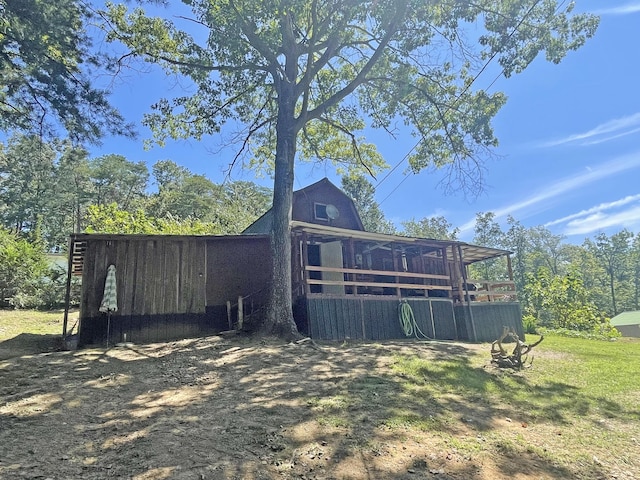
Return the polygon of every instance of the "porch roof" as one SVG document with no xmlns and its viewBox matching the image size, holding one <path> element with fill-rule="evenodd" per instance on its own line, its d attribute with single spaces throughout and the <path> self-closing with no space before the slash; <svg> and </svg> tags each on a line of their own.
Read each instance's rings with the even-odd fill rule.
<svg viewBox="0 0 640 480">
<path fill-rule="evenodd" d="M 513 253 L 507 250 L 479 246 L 458 241 L 446 240 L 441 240 L 393 235 L 362 231 L 352 230 L 314 224 L 297 221 L 291 221 L 291 227 L 293 232 L 301 232 L 318 237 L 323 241 L 333 241 L 341 239 L 350 239 L 374 242 L 384 244 L 395 244 L 407 246 L 421 246 L 435 248 L 446 248 L 449 256 L 458 246 L 462 253 L 463 263 L 468 264 L 508 255 Z"/>
</svg>

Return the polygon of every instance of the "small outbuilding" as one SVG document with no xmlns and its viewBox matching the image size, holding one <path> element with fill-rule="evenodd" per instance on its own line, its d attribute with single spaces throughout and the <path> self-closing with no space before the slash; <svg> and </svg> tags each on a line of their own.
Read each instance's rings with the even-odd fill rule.
<svg viewBox="0 0 640 480">
<path fill-rule="evenodd" d="M 630 311 L 621 313 L 611 319 L 610 323 L 620 332 L 622 336 L 629 337 L 640 337 L 640 311 Z"/>
</svg>

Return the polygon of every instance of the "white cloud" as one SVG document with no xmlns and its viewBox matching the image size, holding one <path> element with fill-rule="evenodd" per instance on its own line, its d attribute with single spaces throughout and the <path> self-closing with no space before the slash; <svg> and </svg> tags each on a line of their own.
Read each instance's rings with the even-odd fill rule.
<svg viewBox="0 0 640 480">
<path fill-rule="evenodd" d="M 640 112 L 628 116 L 608 121 L 597 126 L 586 132 L 575 134 L 556 140 L 545 142 L 540 146 L 547 147 L 551 147 L 569 144 L 590 145 L 601 143 L 634 133 L 640 131 Z"/>
<path fill-rule="evenodd" d="M 542 203 L 564 195 L 575 189 L 580 188 L 605 178 L 636 167 L 640 166 L 640 151 L 636 153 L 622 156 L 587 170 L 580 175 L 576 176 L 568 177 L 557 182 L 538 192 L 532 196 L 507 206 L 492 210 L 495 214 L 496 220 L 525 210 Z M 471 231 L 475 225 L 475 217 L 460 227 L 461 234 Z"/>
<path fill-rule="evenodd" d="M 590 12 L 596 15 L 625 15 L 632 14 L 640 12 L 640 4 L 629 4 L 621 6 L 617 7 L 614 7 L 597 10 Z"/>
<path fill-rule="evenodd" d="M 634 231 L 640 224 L 640 205 L 636 205 L 631 208 L 618 212 L 614 214 L 606 215 L 602 213 L 596 213 L 583 218 L 570 221 L 567 225 L 564 234 L 569 235 L 582 235 L 606 229 L 610 227 L 618 227 L 627 228 Z"/>
<path fill-rule="evenodd" d="M 545 223 L 544 226 L 547 227 L 563 223 L 569 222 L 573 220 L 591 216 L 627 205 L 635 202 L 640 201 L 640 194 L 625 197 L 619 200 L 600 204 L 585 210 Z"/>
<path fill-rule="evenodd" d="M 598 144 L 602 143 L 619 138 L 635 133 L 640 132 L 640 128 L 636 128 L 631 130 L 613 135 L 606 137 L 582 143 L 582 146 L 589 146 Z"/>
</svg>

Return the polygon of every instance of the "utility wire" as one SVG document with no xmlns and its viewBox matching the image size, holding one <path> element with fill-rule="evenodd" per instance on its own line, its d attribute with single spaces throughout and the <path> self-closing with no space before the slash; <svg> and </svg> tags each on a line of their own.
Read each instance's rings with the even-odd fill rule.
<svg viewBox="0 0 640 480">
<path fill-rule="evenodd" d="M 494 52 L 484 65 L 462 91 L 450 106 L 448 106 L 443 115 L 444 116 L 452 109 L 453 109 L 479 77 L 483 73 L 498 54 L 498 52 Z M 440 122 L 440 119 L 430 126 L 422 137 L 405 155 L 374 187 L 374 191 L 403 163 L 418 146 L 424 137 L 435 129 Z M 536 0 L 508 36 L 508 40 L 515 34 L 534 9 L 542 0 Z M 405 176 L 400 182 L 383 200 L 378 203 L 380 205 L 392 195 L 409 177 Z M 505 73 L 503 68 L 486 90 L 492 87 L 497 80 Z M 564 1 L 561 5 L 565 3 Z"/>
</svg>

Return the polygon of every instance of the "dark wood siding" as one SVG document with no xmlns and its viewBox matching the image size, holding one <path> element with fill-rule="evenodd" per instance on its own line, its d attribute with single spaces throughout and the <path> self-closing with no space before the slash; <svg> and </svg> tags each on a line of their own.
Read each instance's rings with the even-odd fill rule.
<svg viewBox="0 0 640 480">
<path fill-rule="evenodd" d="M 299 221 L 355 230 L 361 230 L 361 224 L 354 207 L 351 199 L 341 191 L 332 185 L 318 184 L 318 185 L 300 192 L 295 192 L 292 213 L 292 219 Z M 339 210 L 339 217 L 331 220 L 324 220 L 316 218 L 314 207 L 316 203 L 324 205 L 333 205 Z"/>
<path fill-rule="evenodd" d="M 81 304 L 80 343 L 100 343 L 106 340 L 107 326 L 107 315 L 99 312 L 107 269 L 112 264 L 116 266 L 118 310 L 111 315 L 109 341 L 122 342 L 126 333 L 128 341 L 147 342 L 189 336 L 206 326 L 205 312 L 206 262 L 206 246 L 203 239 L 195 238 L 173 239 L 169 237 L 129 238 L 88 240 L 85 256 Z"/>
<path fill-rule="evenodd" d="M 293 193 L 292 220 L 328 226 L 357 230 L 363 230 L 362 222 L 351 198 L 334 185 L 326 178 Z M 272 210 L 269 210 L 245 230 L 244 233 L 259 234 L 269 234 L 272 223 Z M 333 219 L 323 218 L 316 218 L 315 204 L 335 206 L 339 213 L 338 217 Z"/>
<path fill-rule="evenodd" d="M 525 338 L 521 312 L 519 303 L 485 302 L 472 302 L 470 307 L 467 305 L 456 305 L 455 310 L 456 318 L 459 325 L 459 331 L 464 333 L 467 336 L 460 339 L 481 342 L 491 342 L 499 338 L 505 326 L 514 330 L 522 340 Z"/>
<path fill-rule="evenodd" d="M 400 339 L 406 337 L 400 323 L 397 298 L 369 297 L 351 297 L 308 296 L 306 300 L 306 315 L 304 319 L 305 331 L 310 337 L 322 340 L 365 339 L 370 340 Z M 447 299 L 411 299 L 407 301 L 411 307 L 418 326 L 427 337 L 440 339 L 454 339 L 456 330 L 452 302 Z"/>
<path fill-rule="evenodd" d="M 248 302 L 262 302 L 270 279 L 268 237 L 254 236 L 197 237 L 193 236 L 82 236 L 87 245 L 84 261 L 80 321 L 80 344 L 105 343 L 107 333 L 107 315 L 99 312 L 108 265 L 116 265 L 118 311 L 111 314 L 109 343 L 122 342 L 126 333 L 127 341 L 142 343 L 198 336 L 227 328 L 226 301 L 237 302 L 238 296 L 253 295 Z"/>
<path fill-rule="evenodd" d="M 268 236 L 245 236 L 243 237 L 219 237 L 207 240 L 207 268 L 208 276 L 206 292 L 207 310 L 212 319 L 213 323 L 218 330 L 224 330 L 228 328 L 226 305 L 227 300 L 236 305 L 239 296 L 246 297 L 247 307 L 253 305 L 255 309 L 265 304 L 271 277 L 271 256 Z M 237 309 L 232 312 L 237 316 Z"/>
</svg>

